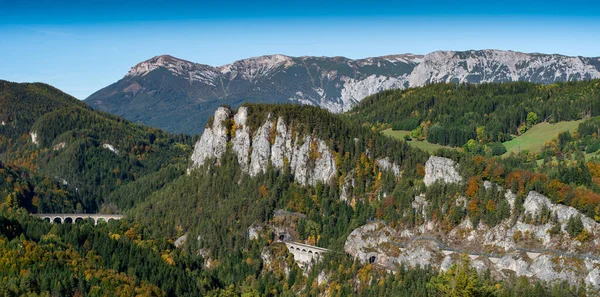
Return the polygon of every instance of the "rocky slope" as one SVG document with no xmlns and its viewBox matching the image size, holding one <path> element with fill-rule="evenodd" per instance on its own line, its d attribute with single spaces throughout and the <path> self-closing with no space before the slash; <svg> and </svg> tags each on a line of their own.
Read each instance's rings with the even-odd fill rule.
<svg viewBox="0 0 600 297">
<path fill-rule="evenodd" d="M 247 125 L 248 113 L 248 107 L 240 107 L 235 115 L 231 118 L 231 111 L 221 106 L 215 113 L 212 125 L 206 128 L 200 139 L 196 144 L 191 159 L 193 168 L 199 167 L 209 162 L 218 163 L 225 152 L 229 143 L 233 152 L 237 157 L 240 167 L 252 177 L 265 172 L 269 164 L 280 170 L 288 165 L 297 182 L 303 185 L 309 184 L 314 185 L 318 182 L 328 182 L 336 173 L 336 166 L 330 148 L 322 139 L 308 135 L 297 135 L 285 120 L 281 117 L 275 118 L 270 114 L 264 123 L 255 131 L 251 131 Z M 229 132 L 226 126 L 226 121 L 233 121 L 233 127 Z"/>
<path fill-rule="evenodd" d="M 461 51 L 439 51 L 424 55 L 403 54 L 354 60 L 341 57 L 292 57 L 281 55 L 264 56 L 241 60 L 224 66 L 216 67 L 186 61 L 169 56 L 158 56 L 135 65 L 123 79 L 91 95 L 86 100 L 92 107 L 122 116 L 128 119 L 175 132 L 196 133 L 201 132 L 203 125 L 217 107 L 226 104 L 237 106 L 243 102 L 292 103 L 316 105 L 334 112 L 344 112 L 356 105 L 362 98 L 387 89 L 414 87 L 436 82 L 455 82 L 468 83 L 522 81 L 545 83 L 600 78 L 600 58 L 571 57 L 558 55 L 532 54 L 497 50 Z"/>
<path fill-rule="evenodd" d="M 396 269 L 402 264 L 410 267 L 430 265 L 441 270 L 447 270 L 452 265 L 459 262 L 461 253 L 470 257 L 470 264 L 481 273 L 489 269 L 493 276 L 500 278 L 513 274 L 551 282 L 566 280 L 572 284 L 584 283 L 600 289 L 600 254 L 592 252 L 600 241 L 595 235 L 600 232 L 600 225 L 593 220 L 572 207 L 553 203 L 546 197 L 534 191 L 529 191 L 522 204 L 522 211 L 516 209 L 515 202 L 516 195 L 489 181 L 483 184 L 487 189 L 503 192 L 505 198 L 510 206 L 512 215 L 492 228 L 481 222 L 475 227 L 468 218 L 449 232 L 443 232 L 443 227 L 437 222 L 426 218 L 425 223 L 412 229 L 392 228 L 381 222 L 370 223 L 354 230 L 346 240 L 345 251 L 365 263 L 370 262 L 388 269 Z M 425 168 L 425 178 L 429 187 L 433 182 L 458 183 L 463 179 L 458 175 L 453 160 L 439 157 L 431 157 Z M 568 220 L 573 217 L 580 217 L 585 231 L 592 236 L 584 240 L 571 238 L 567 232 Z M 427 197 L 422 195 L 415 197 L 413 203 L 414 211 L 425 214 L 428 206 Z M 539 220 L 545 211 L 551 219 L 547 221 Z M 457 203 L 466 201 L 465 197 L 457 199 Z"/>
<path fill-rule="evenodd" d="M 335 150 L 333 146 L 341 146 L 334 139 L 321 139 L 315 131 L 315 127 L 309 128 L 312 124 L 302 124 L 300 119 L 295 118 L 291 112 L 284 116 L 273 111 L 269 111 L 261 116 L 259 111 L 252 115 L 251 108 L 243 106 L 234 111 L 224 107 L 218 107 L 212 119 L 195 145 L 191 158 L 190 170 L 206 165 L 220 165 L 223 158 L 227 151 L 233 152 L 242 171 L 252 177 L 266 172 L 269 165 L 279 170 L 289 169 L 295 181 L 301 185 L 315 185 L 320 182 L 327 183 L 337 179 L 339 174 L 339 169 L 334 156 L 341 153 Z M 401 166 L 388 157 L 381 157 L 369 156 L 370 161 L 378 168 L 375 172 L 388 172 L 397 178 L 401 177 Z M 341 194 L 343 200 L 351 200 L 353 186 L 356 182 L 352 172 L 345 176 Z M 356 145 L 362 140 L 355 138 L 351 142 Z"/>
</svg>

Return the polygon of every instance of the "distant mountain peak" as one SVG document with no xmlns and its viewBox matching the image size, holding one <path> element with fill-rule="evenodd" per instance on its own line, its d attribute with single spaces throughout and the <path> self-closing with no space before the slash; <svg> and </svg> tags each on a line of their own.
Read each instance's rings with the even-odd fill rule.
<svg viewBox="0 0 600 297">
<path fill-rule="evenodd" d="M 202 130 L 207 119 L 218 106 L 225 104 L 235 107 L 244 102 L 297 103 L 319 106 L 333 112 L 346 112 L 368 96 L 384 90 L 423 86 L 427 84 L 444 82 L 463 83 L 482 83 L 520 81 L 549 84 L 564 81 L 586 80 L 600 78 L 600 58 L 575 57 L 552 54 L 541 54 L 492 49 L 459 51 L 436 51 L 425 55 L 411 54 L 399 54 L 359 59 L 351 59 L 344 57 L 320 57 L 308 56 L 294 57 L 278 54 L 247 58 L 222 66 L 212 66 L 191 62 L 168 55 L 157 56 L 136 65 L 118 82 L 91 95 L 86 101 L 93 107 L 120 115 L 129 119 L 177 132 L 196 133 Z"/>
<path fill-rule="evenodd" d="M 282 66 L 286 68 L 295 64 L 295 63 L 292 57 L 279 54 L 267 55 L 249 58 L 236 61 L 234 63 L 225 65 L 218 67 L 220 73 L 224 74 L 231 73 L 232 75 L 231 79 L 240 74 L 242 78 L 252 81 L 256 80 L 259 77 L 268 75 L 277 69 Z"/>
<path fill-rule="evenodd" d="M 132 67 L 126 76 L 143 76 L 158 68 L 165 68 L 171 70 L 175 73 L 184 75 L 186 70 L 187 71 L 193 70 L 202 64 L 195 63 L 174 57 L 170 55 L 159 55 L 139 63 Z"/>
<path fill-rule="evenodd" d="M 423 61 L 424 55 L 421 55 L 408 53 L 406 54 L 402 54 L 388 55 L 379 57 L 379 58 L 384 59 L 388 61 L 393 63 L 397 62 L 412 63 L 419 63 Z"/>
</svg>

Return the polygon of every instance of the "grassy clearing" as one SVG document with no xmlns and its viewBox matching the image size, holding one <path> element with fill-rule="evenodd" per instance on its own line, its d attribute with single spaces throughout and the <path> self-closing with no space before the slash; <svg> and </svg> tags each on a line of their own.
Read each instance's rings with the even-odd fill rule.
<svg viewBox="0 0 600 297">
<path fill-rule="evenodd" d="M 408 141 L 409 145 L 416 147 L 429 152 L 434 152 L 441 148 L 455 149 L 454 148 L 437 144 L 430 143 L 426 141 Z M 386 136 L 390 136 L 397 139 L 404 140 L 404 136 L 410 134 L 410 131 L 402 130 L 395 130 L 387 129 L 380 132 Z"/>
<path fill-rule="evenodd" d="M 539 152 L 545 142 L 550 140 L 557 136 L 560 132 L 569 131 L 573 132 L 582 121 L 581 119 L 577 121 L 564 121 L 553 124 L 545 123 L 541 123 L 534 126 L 522 135 L 503 143 L 507 150 L 506 156 L 512 152 L 528 150 L 532 152 Z"/>
</svg>

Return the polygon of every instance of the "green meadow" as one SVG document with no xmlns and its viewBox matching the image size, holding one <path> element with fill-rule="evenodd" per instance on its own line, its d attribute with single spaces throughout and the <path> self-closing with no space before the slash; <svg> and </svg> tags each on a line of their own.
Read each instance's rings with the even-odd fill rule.
<svg viewBox="0 0 600 297">
<path fill-rule="evenodd" d="M 434 152 L 441 148 L 455 149 L 448 146 L 444 146 L 437 144 L 430 143 L 426 141 L 422 141 L 410 140 L 412 141 L 407 141 L 409 145 L 422 149 L 429 152 Z M 386 129 L 381 132 L 383 135 L 388 136 L 402 140 L 404 140 L 404 136 L 410 134 L 410 131 L 404 130 L 398 130 Z"/>
<path fill-rule="evenodd" d="M 542 123 L 535 125 L 523 134 L 509 141 L 503 143 L 507 149 L 507 153 L 505 155 L 515 152 L 527 150 L 533 152 L 539 152 L 545 142 L 551 140 L 560 133 L 566 131 L 574 131 L 583 120 L 578 120 L 576 121 L 565 121 L 552 124 L 546 123 Z"/>
</svg>

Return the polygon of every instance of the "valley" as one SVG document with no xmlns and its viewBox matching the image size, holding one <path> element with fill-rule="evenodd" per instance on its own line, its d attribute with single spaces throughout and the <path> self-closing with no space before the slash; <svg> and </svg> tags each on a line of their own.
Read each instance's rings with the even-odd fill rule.
<svg viewBox="0 0 600 297">
<path fill-rule="evenodd" d="M 306 295 L 438 294 L 455 278 L 470 275 L 473 290 L 507 297 L 520 290 L 542 297 L 551 292 L 584 291 L 588 297 L 600 291 L 600 256 L 597 252 L 599 228 L 600 166 L 593 156 L 600 149 L 597 80 L 544 85 L 523 82 L 473 85 L 434 84 L 423 87 L 380 92 L 364 99 L 350 111 L 340 115 L 312 105 L 245 103 L 238 107 L 219 106 L 203 126 L 202 135 L 172 134 L 95 110 L 48 85 L 2 82 L 1 98 L 0 179 L 4 181 L 0 189 L 0 244 L 6 265 L 0 267 L 7 284 L 0 285 L 0 292 L 54 292 L 60 295 L 90 292 L 113 295 L 126 289 L 147 296 L 213 296 L 223 294 Z M 31 264 L 30 258 L 48 257 L 49 253 L 61 254 L 61 259 Z M 520 141 L 522 150 L 515 152 L 511 142 Z M 37 290 L 20 280 L 40 284 Z M 42 263 L 54 263 L 53 270 L 45 269 Z M 56 274 L 61 285 L 49 280 Z"/>
<path fill-rule="evenodd" d="M 2 1 L 0 8 L 0 245 L 0 297 L 478 297 L 600 297 L 600 1 L 460 1 L 183 1 L 33 1 Z"/>
</svg>

